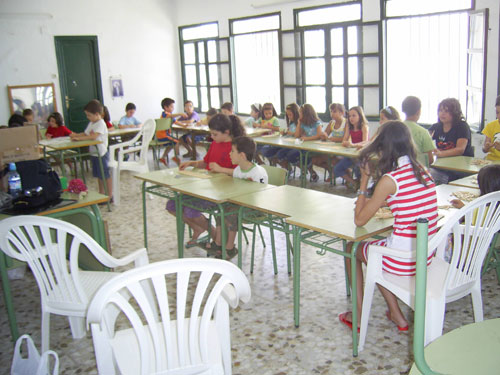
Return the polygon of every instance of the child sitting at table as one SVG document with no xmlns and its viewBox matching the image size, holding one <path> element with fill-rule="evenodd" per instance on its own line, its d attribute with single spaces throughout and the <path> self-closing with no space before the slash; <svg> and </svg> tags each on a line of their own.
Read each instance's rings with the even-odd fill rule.
<svg viewBox="0 0 500 375">
<path fill-rule="evenodd" d="M 114 127 L 114 126 L 111 121 L 110 116 L 110 114 L 108 108 L 105 106 L 103 106 L 103 119 L 105 122 L 108 129 L 113 129 Z"/>
<path fill-rule="evenodd" d="M 232 139 L 232 148 L 230 154 L 231 162 L 238 166 L 233 170 L 228 170 L 214 164 L 212 171 L 225 173 L 236 178 L 267 184 L 268 182 L 268 176 L 266 170 L 260 165 L 253 163 L 256 151 L 256 144 L 252 138 L 246 136 L 243 136 Z M 225 224 L 228 230 L 227 235 L 226 247 L 228 259 L 237 254 L 238 250 L 235 248 L 234 243 L 238 227 L 238 217 L 236 213 L 238 205 L 230 205 L 225 208 L 226 215 L 225 218 Z M 221 258 L 222 243 L 221 220 L 217 217 L 216 238 L 211 244 L 207 244 L 206 249 L 209 253 L 215 253 L 215 257 Z"/>
<path fill-rule="evenodd" d="M 92 155 L 91 160 L 93 176 L 98 179 L 98 189 L 100 194 L 105 194 L 104 183 L 107 183 L 107 190 L 110 197 L 110 202 L 112 202 L 112 181 L 109 169 L 108 133 L 106 125 L 102 118 L 103 108 L 102 104 L 97 100 L 92 100 L 84 107 L 84 111 L 89 123 L 83 133 L 72 133 L 70 136 L 72 141 L 91 140 L 97 140 L 102 142 L 100 144 L 89 146 L 89 150 Z M 99 163 L 99 156 L 101 157 L 104 175 L 102 176 Z"/>
<path fill-rule="evenodd" d="M 202 119 L 195 124 L 198 126 L 207 126 L 213 116 L 214 116 L 219 112 L 214 108 L 210 108 L 206 113 L 206 117 Z M 203 135 L 202 137 L 204 137 Z"/>
<path fill-rule="evenodd" d="M 28 108 L 27 108 L 23 110 L 22 115 L 25 118 L 27 123 L 34 123 L 34 113 L 32 109 Z"/>
<path fill-rule="evenodd" d="M 299 115 L 300 107 L 295 103 L 291 103 L 286 106 L 286 120 L 287 128 L 281 132 L 282 136 L 287 137 L 296 137 L 297 128 L 299 121 L 300 113 Z M 276 153 L 275 158 L 278 160 L 275 162 L 283 168 L 288 170 L 289 165 L 288 162 L 289 159 L 293 159 L 301 153 L 297 149 L 284 148 L 280 148 L 280 150 Z"/>
<path fill-rule="evenodd" d="M 140 121 L 135 118 L 134 115 L 136 111 L 136 107 L 134 103 L 128 103 L 126 106 L 125 111 L 126 109 L 126 115 L 122 117 L 119 121 L 119 125 L 117 126 L 121 129 L 128 128 L 140 127 L 142 125 Z"/>
<path fill-rule="evenodd" d="M 262 107 L 262 117 L 258 121 L 253 124 L 254 128 L 258 128 L 269 129 L 270 132 L 275 131 L 280 131 L 280 126 L 279 121 L 277 117 L 277 113 L 272 103 L 265 103 Z M 268 145 L 259 145 L 257 149 L 259 154 L 271 160 L 280 149 L 280 147 Z M 263 162 L 259 155 L 257 155 L 257 161 L 259 164 L 263 164 Z M 274 161 L 270 163 L 273 165 Z"/>
<path fill-rule="evenodd" d="M 171 128 L 164 130 L 160 130 L 156 132 L 156 136 L 157 140 L 161 142 L 165 142 L 170 141 L 159 160 L 161 162 L 166 166 L 167 166 L 166 158 L 171 149 L 174 148 L 174 157 L 171 159 L 178 165 L 180 164 L 179 153 L 179 148 L 177 145 L 179 141 L 176 137 L 173 136 Z M 179 117 L 183 115 L 183 113 L 174 114 L 175 99 L 168 98 L 164 98 L 161 102 L 161 106 L 163 111 L 160 118 L 168 118 L 172 119 L 172 123 L 175 123 L 176 117 Z"/>
<path fill-rule="evenodd" d="M 495 191 L 500 191 L 500 164 L 491 164 L 481 168 L 477 176 L 478 185 L 480 192 L 480 196 L 482 196 Z M 459 199 L 454 199 L 449 202 L 456 208 L 462 208 L 465 204 Z"/>
<path fill-rule="evenodd" d="M 485 159 L 490 160 L 500 160 L 500 96 L 498 96 L 495 101 L 496 119 L 486 125 L 482 132 L 485 136 L 485 140 L 483 146 L 483 152 L 487 153 Z"/>
<path fill-rule="evenodd" d="M 342 143 L 343 147 L 347 147 L 361 149 L 368 141 L 369 131 L 368 126 L 368 122 L 364 114 L 362 107 L 356 106 L 350 109 L 348 113 L 348 126 L 346 129 Z M 354 166 L 354 174 L 358 176 L 358 171 L 351 158 L 345 157 L 340 160 L 335 166 L 334 171 L 334 178 L 341 177 L 345 180 L 347 188 L 356 192 L 357 188 L 358 182 L 353 179 L 348 171 L 350 168 Z"/>
<path fill-rule="evenodd" d="M 237 166 L 232 163 L 229 155 L 231 151 L 232 146 L 231 142 L 233 138 L 245 135 L 245 130 L 239 118 L 235 115 L 227 116 L 223 114 L 217 114 L 209 122 L 210 133 L 213 140 L 203 160 L 182 162 L 178 169 L 183 170 L 188 167 L 203 168 L 210 170 L 216 169 L 228 174 Z M 199 210 L 188 207 L 183 207 L 183 219 L 193 230 L 193 237 L 187 242 L 186 247 L 197 246 L 199 236 L 205 231 L 209 230 L 209 224 L 207 219 Z M 213 203 L 201 199 L 191 200 L 191 203 L 196 202 L 200 209 L 214 207 Z M 174 200 L 168 200 L 166 208 L 169 213 L 175 216 L 176 209 Z M 216 232 L 213 226 L 210 230 L 211 237 L 216 239 Z"/>
<path fill-rule="evenodd" d="M 262 107 L 259 103 L 255 103 L 251 105 L 250 117 L 245 120 L 244 124 L 246 127 L 253 128 L 255 123 L 258 122 L 261 116 Z"/>
<path fill-rule="evenodd" d="M 175 125 L 180 125 L 186 127 L 199 121 L 200 119 L 198 113 L 194 110 L 194 106 L 192 101 L 189 100 L 184 103 L 184 107 L 185 113 L 175 121 Z M 179 140 L 176 146 L 178 153 L 180 145 L 184 146 L 188 152 L 182 156 L 186 157 L 192 154 L 196 154 L 195 146 L 193 146 L 193 142 L 189 134 L 184 134 Z"/>
<path fill-rule="evenodd" d="M 436 189 L 430 174 L 416 159 L 416 151 L 409 131 L 405 124 L 399 121 L 389 121 L 380 127 L 377 137 L 366 147 L 362 150 L 359 158 L 362 172 L 360 188 L 355 207 L 354 222 L 356 226 L 363 226 L 374 216 L 378 209 L 387 203 L 394 217 L 393 231 L 387 238 L 368 242 L 360 242 L 356 252 L 357 282 L 357 293 L 358 319 L 360 319 L 363 299 L 363 282 L 362 263 L 367 264 L 369 245 L 385 246 L 406 251 L 416 250 L 416 227 L 417 219 L 425 217 L 428 221 L 428 233 L 431 238 L 437 231 L 437 222 L 438 218 Z M 395 324 L 399 331 L 408 331 L 408 323 L 400 309 L 396 297 L 390 291 L 378 285 L 388 307 L 386 314 L 387 318 Z M 384 256 L 382 266 L 384 270 L 395 275 L 406 276 L 415 275 L 415 261 L 392 257 Z M 339 320 L 352 329 L 352 312 L 346 312 L 339 315 Z M 368 184 L 370 177 L 378 180 L 372 196 L 368 198 Z M 350 258 L 346 258 L 346 269 L 351 280 L 351 267 Z M 351 253 L 353 242 L 348 242 L 347 251 Z M 378 158 L 378 162 L 373 170 L 372 158 Z M 432 256 L 427 260 L 430 264 Z"/>
<path fill-rule="evenodd" d="M 332 103 L 329 107 L 330 110 L 331 120 L 320 137 L 322 141 L 341 143 L 343 140 L 346 129 L 345 108 L 343 104 L 337 103 Z M 333 156 L 329 156 L 322 154 L 320 154 L 312 157 L 312 162 L 313 166 L 316 165 L 329 171 L 330 173 L 330 167 L 335 165 L 340 158 Z M 325 182 L 331 182 L 331 175 L 327 178 L 325 178 Z"/>
<path fill-rule="evenodd" d="M 63 137 L 71 135 L 72 131 L 65 126 L 63 122 L 63 118 L 61 114 L 57 112 L 53 112 L 47 119 L 48 123 L 48 127 L 44 136 L 48 139 Z"/>
</svg>

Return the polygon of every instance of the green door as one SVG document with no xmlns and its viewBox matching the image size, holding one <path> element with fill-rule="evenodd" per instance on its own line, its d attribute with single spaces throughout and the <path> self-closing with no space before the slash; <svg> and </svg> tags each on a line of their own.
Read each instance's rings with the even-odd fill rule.
<svg viewBox="0 0 500 375">
<path fill-rule="evenodd" d="M 100 71 L 97 38 L 96 36 L 55 36 L 55 43 L 61 91 L 63 113 L 66 124 L 73 132 L 83 132 L 87 125 L 88 121 L 84 113 L 83 109 L 90 100 L 96 99 L 102 102 L 102 91 Z"/>
</svg>

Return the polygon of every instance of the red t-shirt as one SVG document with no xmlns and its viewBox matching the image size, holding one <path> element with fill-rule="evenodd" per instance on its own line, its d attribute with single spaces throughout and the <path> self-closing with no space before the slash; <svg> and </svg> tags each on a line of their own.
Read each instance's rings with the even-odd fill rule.
<svg viewBox="0 0 500 375">
<path fill-rule="evenodd" d="M 50 126 L 47 128 L 46 135 L 49 134 L 53 138 L 68 136 L 71 134 L 71 130 L 69 130 L 66 126 L 62 125 L 57 127 L 52 127 Z"/>
<path fill-rule="evenodd" d="M 231 150 L 232 146 L 232 142 L 222 142 L 220 143 L 212 142 L 207 153 L 203 159 L 206 164 L 206 169 L 209 170 L 209 165 L 211 162 L 215 162 L 224 168 L 229 168 L 233 169 L 237 166 L 232 164 L 229 154 Z"/>
<path fill-rule="evenodd" d="M 113 128 L 114 128 L 113 124 L 109 121 L 108 121 L 106 122 L 105 122 L 108 129 Z"/>
</svg>

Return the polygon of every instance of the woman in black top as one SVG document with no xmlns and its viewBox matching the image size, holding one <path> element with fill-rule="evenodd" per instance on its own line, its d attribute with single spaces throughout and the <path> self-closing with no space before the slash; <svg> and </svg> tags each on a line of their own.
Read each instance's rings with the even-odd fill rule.
<svg viewBox="0 0 500 375">
<path fill-rule="evenodd" d="M 459 100 L 452 98 L 442 100 L 438 107 L 438 122 L 432 126 L 429 130 L 437 148 L 434 152 L 436 158 L 456 156 L 475 156 L 471 144 L 471 132 L 469 126 L 465 120 L 461 110 Z M 433 173 L 437 183 L 445 183 L 461 177 L 461 174 L 446 171 L 442 176 L 442 171 Z"/>
</svg>

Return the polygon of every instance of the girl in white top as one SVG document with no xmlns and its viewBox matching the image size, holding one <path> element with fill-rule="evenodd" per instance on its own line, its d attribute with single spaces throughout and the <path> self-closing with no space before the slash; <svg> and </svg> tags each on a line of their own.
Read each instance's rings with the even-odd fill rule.
<svg viewBox="0 0 500 375">
<path fill-rule="evenodd" d="M 345 108 L 343 104 L 337 103 L 332 103 L 329 107 L 330 110 L 331 120 L 325 129 L 323 134 L 319 136 L 322 141 L 341 143 L 344 138 L 345 130 L 347 121 L 345 117 Z M 339 158 L 335 156 L 329 156 L 322 154 L 320 154 L 312 157 L 312 164 L 328 170 L 329 174 L 334 165 L 338 162 Z M 325 179 L 325 182 L 331 182 L 331 174 Z"/>
</svg>

